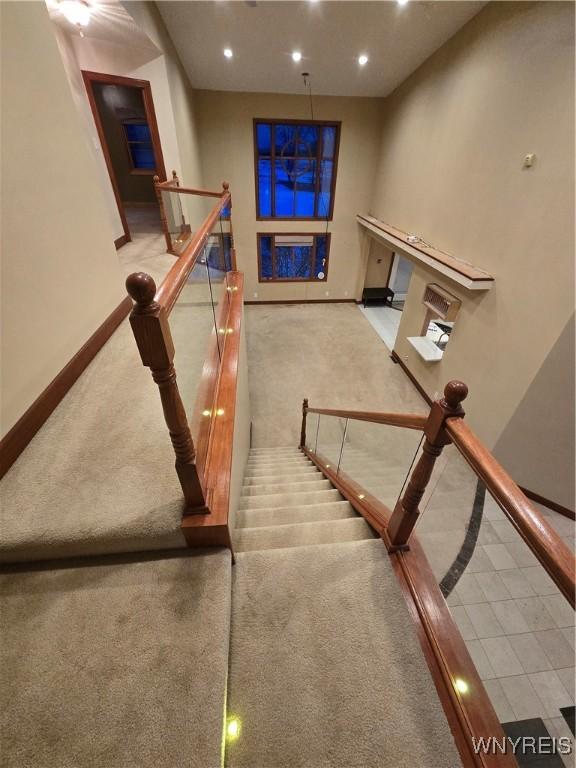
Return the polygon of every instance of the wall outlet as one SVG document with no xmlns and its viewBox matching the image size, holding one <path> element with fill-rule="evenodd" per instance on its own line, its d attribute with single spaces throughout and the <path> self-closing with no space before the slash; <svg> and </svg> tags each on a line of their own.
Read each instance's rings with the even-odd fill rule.
<svg viewBox="0 0 576 768">
<path fill-rule="evenodd" d="M 253 298 L 258 298 L 258 293 L 256 292 L 253 293 Z"/>
<path fill-rule="evenodd" d="M 329 296 L 329 291 L 325 291 L 325 296 Z"/>
<path fill-rule="evenodd" d="M 435 401 L 439 399 L 440 397 L 440 393 L 437 391 L 434 392 L 433 400 Z"/>
<path fill-rule="evenodd" d="M 344 296 L 347 297 L 348 297 L 348 291 L 344 291 Z"/>
</svg>

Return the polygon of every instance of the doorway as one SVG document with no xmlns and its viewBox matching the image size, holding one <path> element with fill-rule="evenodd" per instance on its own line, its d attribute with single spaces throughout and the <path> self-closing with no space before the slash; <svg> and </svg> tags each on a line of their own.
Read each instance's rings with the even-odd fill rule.
<svg viewBox="0 0 576 768">
<path fill-rule="evenodd" d="M 150 85 L 148 81 L 87 71 L 81 71 L 84 81 L 119 213 L 124 234 L 114 241 L 117 249 L 132 240 L 133 235 L 161 232 L 160 212 L 153 181 L 155 174 L 163 181 L 167 180 Z"/>
<path fill-rule="evenodd" d="M 390 250 L 379 241 L 372 239 L 370 243 L 363 295 L 363 302 L 360 309 L 391 352 L 394 347 L 400 324 L 402 313 L 408 292 L 413 266 L 411 262 L 399 254 Z"/>
</svg>

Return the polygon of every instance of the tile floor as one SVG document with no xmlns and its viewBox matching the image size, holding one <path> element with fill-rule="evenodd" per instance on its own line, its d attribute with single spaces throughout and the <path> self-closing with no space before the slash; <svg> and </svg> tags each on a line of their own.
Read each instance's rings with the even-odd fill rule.
<svg viewBox="0 0 576 768">
<path fill-rule="evenodd" d="M 360 303 L 358 307 L 376 331 L 390 351 L 393 350 L 400 323 L 402 312 L 387 306 L 373 306 L 363 307 Z"/>
<path fill-rule="evenodd" d="M 573 736 L 559 709 L 575 704 L 575 630 L 574 613 L 555 585 L 490 496 L 487 494 L 479 537 L 474 553 L 465 572 L 447 600 L 501 722 L 541 717 L 552 736 Z M 574 523 L 544 507 L 539 508 L 568 545 L 574 550 Z M 562 757 L 566 766 L 574 766 L 574 754 Z"/>
</svg>

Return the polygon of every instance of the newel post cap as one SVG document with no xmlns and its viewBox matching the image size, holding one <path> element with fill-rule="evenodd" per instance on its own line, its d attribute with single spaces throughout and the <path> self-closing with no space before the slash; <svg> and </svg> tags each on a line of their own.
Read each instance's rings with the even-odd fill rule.
<svg viewBox="0 0 576 768">
<path fill-rule="evenodd" d="M 444 390 L 444 397 L 443 402 L 450 410 L 455 411 L 460 410 L 460 405 L 463 400 L 465 400 L 468 394 L 468 388 L 466 384 L 458 380 L 451 380 L 446 386 Z"/>
<path fill-rule="evenodd" d="M 147 307 L 153 304 L 156 291 L 156 285 L 153 279 L 149 274 L 142 272 L 131 273 L 127 278 L 125 284 L 129 295 L 136 303 L 140 307 Z"/>
<path fill-rule="evenodd" d="M 222 185 L 224 192 L 227 192 L 229 189 L 230 184 L 226 181 L 224 181 L 223 180 Z"/>
</svg>

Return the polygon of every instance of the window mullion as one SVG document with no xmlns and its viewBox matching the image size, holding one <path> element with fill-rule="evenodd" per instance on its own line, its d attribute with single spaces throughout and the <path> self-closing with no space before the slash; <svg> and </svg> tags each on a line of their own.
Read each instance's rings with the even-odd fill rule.
<svg viewBox="0 0 576 768">
<path fill-rule="evenodd" d="M 323 133 L 322 126 L 319 126 L 319 139 L 317 144 L 316 167 L 315 192 L 315 217 L 320 218 L 319 206 L 320 202 L 320 193 L 321 165 L 323 150 Z"/>
<path fill-rule="evenodd" d="M 271 165 L 270 169 L 271 181 L 271 213 L 272 217 L 276 217 L 276 201 L 275 197 L 276 177 L 276 169 L 275 165 L 276 161 L 275 144 L 275 132 L 276 124 L 271 122 L 271 132 L 270 161 Z"/>
</svg>

